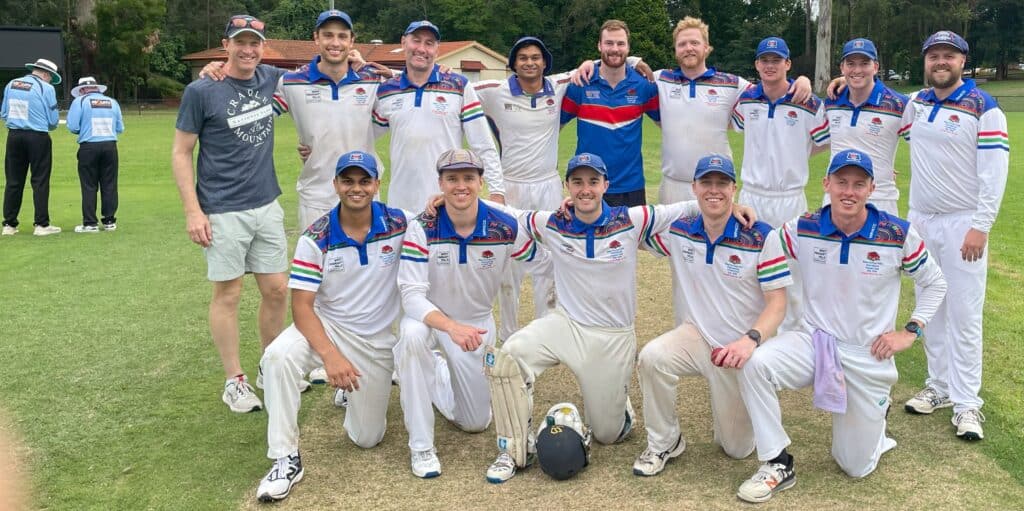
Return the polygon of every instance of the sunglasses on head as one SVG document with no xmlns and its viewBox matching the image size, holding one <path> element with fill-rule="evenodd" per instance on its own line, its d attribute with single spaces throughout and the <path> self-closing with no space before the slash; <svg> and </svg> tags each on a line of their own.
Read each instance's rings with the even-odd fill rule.
<svg viewBox="0 0 1024 511">
<path fill-rule="evenodd" d="M 265 28 L 264 22 L 250 16 L 245 16 L 243 17 L 234 17 L 229 21 L 229 26 L 235 28 L 251 28 L 262 32 Z"/>
</svg>

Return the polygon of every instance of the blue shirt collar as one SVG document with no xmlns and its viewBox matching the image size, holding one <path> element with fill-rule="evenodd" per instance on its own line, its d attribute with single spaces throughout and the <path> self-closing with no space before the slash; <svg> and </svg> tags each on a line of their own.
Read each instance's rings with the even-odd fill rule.
<svg viewBox="0 0 1024 511">
<path fill-rule="evenodd" d="M 921 99 L 937 103 L 954 102 L 958 102 L 959 101 L 976 87 L 975 83 L 973 79 L 964 79 L 962 85 L 946 98 L 940 101 L 935 94 L 934 88 L 930 88 L 920 95 Z"/>
<path fill-rule="evenodd" d="M 572 208 L 571 213 L 572 220 L 569 224 L 569 226 L 573 232 L 583 232 L 607 225 L 610 220 L 610 211 L 611 207 L 602 199 L 602 211 L 599 217 L 592 223 L 586 223 L 578 219 L 575 213 L 575 208 Z"/>
<path fill-rule="evenodd" d="M 736 218 L 730 215 L 723 231 L 722 238 L 735 239 L 739 239 L 740 225 Z M 704 227 L 703 218 L 702 214 L 698 214 L 693 221 L 688 224 L 686 230 L 690 234 L 695 235 L 699 234 L 708 239 L 707 233 Z M 716 243 L 720 240 L 708 240 Z"/>
<path fill-rule="evenodd" d="M 318 68 L 318 64 L 321 60 L 321 55 L 316 55 L 312 60 L 309 65 L 308 73 L 310 82 L 315 82 L 321 80 L 321 79 L 329 82 L 334 83 L 333 79 L 328 76 L 321 73 Z M 350 65 L 347 72 L 347 74 L 336 84 L 340 85 L 360 80 L 359 79 L 359 75 Z"/>
<path fill-rule="evenodd" d="M 866 221 L 862 227 L 853 237 L 857 236 L 869 240 L 873 240 L 877 237 L 879 217 L 877 208 L 869 202 L 866 206 L 868 212 Z M 842 237 L 846 237 L 844 233 L 835 226 L 831 219 L 831 205 L 822 207 L 820 218 L 820 235 L 827 236 L 837 234 Z"/>
<path fill-rule="evenodd" d="M 712 67 L 708 67 L 705 72 L 695 78 L 696 79 L 690 80 L 683 72 L 680 66 L 676 66 L 672 71 L 675 75 L 675 77 L 681 80 L 695 81 L 699 81 L 703 79 L 709 78 L 714 76 L 717 72 L 716 68 Z"/>
<path fill-rule="evenodd" d="M 430 76 L 424 85 L 431 83 L 437 83 L 441 81 L 441 74 L 439 70 L 439 65 L 435 64 Z M 403 72 L 400 79 L 400 84 L 401 88 L 420 88 L 408 80 L 408 73 L 406 69 L 406 72 Z"/>
<path fill-rule="evenodd" d="M 514 74 L 508 78 L 511 95 L 516 96 L 521 96 L 525 94 L 519 82 L 517 75 Z M 554 96 L 555 94 L 554 89 L 547 78 L 542 78 L 543 84 L 543 90 L 533 96 Z"/>
<path fill-rule="evenodd" d="M 458 234 L 444 206 L 438 207 L 438 221 L 439 233 L 442 238 L 451 238 L 462 239 L 483 238 L 488 235 L 488 231 L 487 227 L 490 214 L 490 208 L 483 201 L 478 199 L 478 209 L 475 229 L 469 238 L 464 238 Z"/>
<path fill-rule="evenodd" d="M 345 233 L 341 226 L 339 212 L 341 207 L 340 203 L 331 210 L 329 219 L 330 231 L 330 241 L 329 246 L 344 243 L 348 245 L 359 245 L 364 244 L 369 241 L 378 234 L 385 232 L 386 228 L 384 219 L 385 207 L 382 203 L 374 201 L 371 204 L 371 223 L 370 230 L 362 244 L 355 241 Z"/>
<path fill-rule="evenodd" d="M 764 83 L 760 82 L 755 86 L 754 94 L 759 98 L 766 100 L 767 102 L 771 102 L 770 98 L 764 93 L 763 84 Z M 787 94 L 783 96 L 776 101 L 776 103 L 780 103 L 792 99 L 792 94 L 787 92 Z M 787 81 L 791 86 L 794 81 L 793 79 L 787 79 Z"/>
<path fill-rule="evenodd" d="M 885 92 L 885 87 L 882 81 L 876 77 L 874 81 L 874 85 L 868 98 L 864 104 L 876 106 L 880 105 Z M 854 108 L 858 106 L 853 104 L 849 99 L 850 91 L 849 87 L 846 87 L 837 99 L 836 103 L 839 105 L 845 105 Z"/>
</svg>

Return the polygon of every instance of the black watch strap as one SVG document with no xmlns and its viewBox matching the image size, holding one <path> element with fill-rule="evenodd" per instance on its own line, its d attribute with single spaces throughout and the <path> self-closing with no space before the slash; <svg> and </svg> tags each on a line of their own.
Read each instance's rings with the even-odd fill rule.
<svg viewBox="0 0 1024 511">
<path fill-rule="evenodd" d="M 921 338 L 923 333 L 921 326 L 917 322 L 911 321 L 905 325 L 904 329 L 907 331 L 915 334 L 917 338 Z"/>
<path fill-rule="evenodd" d="M 757 330 L 752 328 L 753 329 L 748 330 L 745 335 L 754 341 L 757 346 L 760 346 L 762 342 L 762 337 L 761 333 Z"/>
</svg>

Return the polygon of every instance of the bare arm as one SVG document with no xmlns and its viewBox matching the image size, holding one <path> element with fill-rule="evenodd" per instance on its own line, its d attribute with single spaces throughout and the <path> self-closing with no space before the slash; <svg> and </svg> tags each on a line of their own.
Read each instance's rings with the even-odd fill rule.
<svg viewBox="0 0 1024 511">
<path fill-rule="evenodd" d="M 207 217 L 200 207 L 195 189 L 195 177 L 193 169 L 193 152 L 198 140 L 198 135 L 176 129 L 172 152 L 172 169 L 182 202 L 186 220 L 186 228 L 191 241 L 204 247 L 209 247 L 212 241 L 212 230 Z"/>
</svg>

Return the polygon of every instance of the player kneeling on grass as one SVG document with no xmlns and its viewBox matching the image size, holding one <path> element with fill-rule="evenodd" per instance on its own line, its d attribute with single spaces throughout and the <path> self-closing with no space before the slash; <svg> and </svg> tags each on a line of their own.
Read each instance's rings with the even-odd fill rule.
<svg viewBox="0 0 1024 511">
<path fill-rule="evenodd" d="M 310 370 L 322 365 L 332 386 L 345 390 L 349 401 L 343 424 L 349 438 L 360 447 L 369 448 L 378 444 L 384 436 L 393 367 L 393 348 L 397 341 L 390 328 L 398 316 L 400 301 L 397 279 L 399 256 L 407 226 L 405 213 L 372 200 L 379 188 L 378 170 L 374 157 L 366 152 L 354 151 L 342 155 L 336 166 L 335 188 L 341 203 L 306 229 L 297 242 L 289 282 L 294 322 L 271 343 L 261 361 L 265 385 L 265 402 L 268 415 L 268 457 L 277 461 L 259 484 L 257 496 L 260 501 L 280 500 L 287 496 L 292 486 L 303 478 L 303 469 L 298 447 L 299 431 L 297 421 L 300 402 L 299 379 Z"/>
<path fill-rule="evenodd" d="M 411 221 L 402 249 L 399 283 L 405 315 L 400 324 L 400 340 L 394 351 L 405 423 L 408 432 L 412 471 L 417 477 L 429 478 L 441 475 L 441 465 L 434 448 L 434 416 L 432 404 L 451 422 L 464 431 L 479 432 L 487 428 L 491 418 L 490 398 L 482 368 L 485 347 L 495 343 L 495 326 L 491 308 L 510 263 L 535 261 L 535 244 L 519 226 L 515 218 L 479 200 L 485 163 L 474 152 L 455 148 L 442 154 L 437 163 L 438 179 L 444 202 L 435 212 L 425 212 Z"/>
<path fill-rule="evenodd" d="M 910 347 L 944 300 L 947 285 L 940 268 L 930 256 L 921 237 L 909 223 L 866 202 L 874 190 L 872 162 L 867 154 L 857 150 L 844 150 L 833 157 L 823 182 L 832 204 L 786 223 L 779 230 L 779 239 L 789 260 L 801 270 L 806 307 L 801 330 L 784 332 L 754 352 L 741 371 L 740 390 L 754 429 L 760 469 L 738 488 L 738 497 L 749 502 L 764 502 L 795 483 L 794 460 L 785 448 L 791 443 L 783 427 L 777 390 L 814 386 L 814 406 L 832 413 L 832 455 L 846 475 L 861 478 L 875 470 L 882 454 L 896 446 L 896 441 L 886 435 L 886 416 L 891 403 L 890 390 L 898 377 L 893 355 Z M 898 309 L 901 272 L 914 280 L 917 290 L 915 307 L 906 326 L 894 330 Z"/>
<path fill-rule="evenodd" d="M 669 257 L 676 283 L 687 298 L 678 316 L 688 318 L 681 325 L 649 342 L 640 353 L 638 367 L 648 445 L 632 466 L 635 475 L 652 476 L 662 471 L 667 461 L 682 454 L 686 446 L 676 414 L 676 388 L 681 376 L 703 376 L 710 387 L 714 440 L 732 458 L 746 458 L 754 449 L 754 434 L 739 392 L 738 373 L 763 339 L 772 336 L 785 315 L 786 301 L 785 287 L 793 284 L 789 268 L 776 234 L 768 224 L 759 221 L 749 228 L 743 228 L 732 215 L 736 190 L 734 165 L 728 157 L 709 154 L 698 161 L 691 186 L 700 208 L 700 214 L 678 218 L 666 232 L 656 234 L 650 247 L 652 252 Z"/>
<path fill-rule="evenodd" d="M 529 236 L 542 247 L 547 247 L 552 260 L 558 305 L 551 313 L 534 321 L 511 336 L 500 349 L 488 354 L 485 369 L 491 380 L 491 395 L 500 454 L 487 471 L 487 480 L 493 483 L 505 482 L 534 460 L 535 442 L 530 426 L 532 410 L 532 384 L 542 372 L 561 363 L 566 365 L 575 375 L 582 391 L 586 422 L 592 429 L 594 439 L 605 444 L 621 441 L 631 432 L 634 413 L 627 393 L 634 366 L 637 345 L 635 334 L 637 249 L 655 233 L 666 229 L 683 214 L 695 214 L 697 207 L 694 201 L 657 206 L 611 207 L 602 199 L 609 186 L 605 164 L 599 156 L 582 152 L 569 161 L 566 177 L 566 185 L 573 205 L 565 217 L 551 212 L 523 212 L 519 217 Z"/>
</svg>

